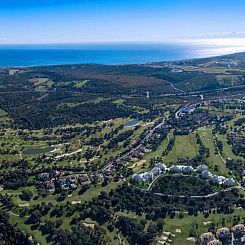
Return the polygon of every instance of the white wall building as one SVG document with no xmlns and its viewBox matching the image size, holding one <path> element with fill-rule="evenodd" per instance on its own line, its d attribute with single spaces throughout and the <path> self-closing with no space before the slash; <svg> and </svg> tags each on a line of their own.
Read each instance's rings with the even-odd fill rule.
<svg viewBox="0 0 245 245">
<path fill-rule="evenodd" d="M 194 170 L 192 166 L 178 165 L 173 165 L 169 168 L 170 172 L 175 173 L 192 173 Z"/>
<path fill-rule="evenodd" d="M 134 174 L 132 175 L 132 179 L 136 182 L 140 183 L 152 180 L 158 175 L 162 173 L 166 170 L 166 165 L 162 163 L 158 163 L 151 171 L 138 174 Z"/>
<path fill-rule="evenodd" d="M 225 185 L 223 186 L 231 187 L 229 186 L 234 186 L 236 183 L 234 179 L 232 178 L 228 178 L 226 179 L 225 179 L 223 183 Z"/>
<path fill-rule="evenodd" d="M 168 168 L 167 168 L 165 164 L 161 163 L 158 163 L 151 171 L 138 174 L 133 174 L 132 178 L 135 182 L 140 183 L 153 180 L 155 177 L 169 169 L 170 173 L 179 173 L 190 174 L 194 172 L 195 171 L 201 174 L 201 175 L 203 179 L 211 181 L 213 184 L 217 184 L 222 185 L 222 184 L 227 187 L 233 186 L 237 183 L 236 182 L 233 178 L 225 178 L 224 176 L 214 175 L 209 171 L 207 166 L 205 165 L 199 165 L 196 169 L 196 171 L 192 166 L 180 165 L 173 165 Z"/>
<path fill-rule="evenodd" d="M 205 171 L 208 171 L 208 167 L 205 165 L 199 165 L 196 170 L 197 170 L 197 172 L 201 173 Z"/>
</svg>

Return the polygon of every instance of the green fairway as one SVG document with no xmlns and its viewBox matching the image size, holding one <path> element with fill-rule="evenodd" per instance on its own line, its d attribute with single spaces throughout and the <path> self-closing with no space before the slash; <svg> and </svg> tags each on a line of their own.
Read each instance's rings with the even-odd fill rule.
<svg viewBox="0 0 245 245">
<path fill-rule="evenodd" d="M 169 153 L 168 155 L 163 158 L 165 163 L 171 163 L 176 162 L 178 159 L 183 158 L 181 159 L 189 158 L 189 159 L 194 157 L 196 156 L 198 151 L 198 147 L 196 144 L 195 134 L 194 133 L 190 133 L 192 134 L 181 136 L 176 136 L 175 143 L 173 148 Z"/>
<path fill-rule="evenodd" d="M 198 131 L 201 139 L 205 146 L 205 147 L 209 148 L 210 152 L 210 156 L 207 159 L 210 166 L 213 169 L 216 164 L 218 167 L 218 174 L 220 174 L 226 176 L 228 175 L 228 170 L 225 165 L 225 164 L 221 158 L 218 154 L 215 154 L 215 148 L 213 140 L 212 131 L 212 127 L 207 127 L 209 128 L 200 128 Z"/>
<path fill-rule="evenodd" d="M 229 159 L 240 160 L 244 160 L 244 158 L 239 156 L 236 156 L 233 152 L 231 147 L 227 142 L 227 138 L 225 133 L 225 135 L 217 134 L 217 135 L 219 139 L 220 140 L 221 140 L 223 144 L 223 148 L 224 158 L 226 159 L 231 158 Z"/>
<path fill-rule="evenodd" d="M 0 110 L 0 117 L 4 117 L 8 115 L 8 113 L 1 109 Z"/>
</svg>

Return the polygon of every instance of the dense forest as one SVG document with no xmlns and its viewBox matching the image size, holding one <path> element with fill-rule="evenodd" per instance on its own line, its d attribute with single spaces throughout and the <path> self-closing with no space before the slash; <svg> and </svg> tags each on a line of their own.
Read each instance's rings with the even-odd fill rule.
<svg viewBox="0 0 245 245">
<path fill-rule="evenodd" d="M 157 180 L 152 188 L 152 191 L 156 193 L 160 193 L 168 195 L 177 195 L 196 196 L 204 196 L 212 193 L 213 192 L 213 188 L 209 185 L 209 183 L 203 180 L 193 176 L 181 176 L 177 175 L 179 176 L 164 176 L 160 178 Z"/>
</svg>

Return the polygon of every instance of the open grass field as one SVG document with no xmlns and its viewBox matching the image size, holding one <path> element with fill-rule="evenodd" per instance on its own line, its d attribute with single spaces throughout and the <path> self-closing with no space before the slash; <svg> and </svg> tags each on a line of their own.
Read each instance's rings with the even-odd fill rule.
<svg viewBox="0 0 245 245">
<path fill-rule="evenodd" d="M 196 156 L 198 152 L 198 146 L 196 143 L 195 135 L 194 133 L 190 133 L 192 134 L 181 136 L 176 136 L 175 143 L 173 148 L 169 153 L 168 155 L 163 158 L 165 163 L 172 163 L 176 162 L 179 158 L 192 158 Z"/>
<path fill-rule="evenodd" d="M 244 160 L 244 158 L 240 156 L 236 156 L 233 152 L 231 147 L 227 142 L 227 140 L 226 135 L 217 134 L 219 140 L 222 141 L 223 145 L 223 150 L 224 158 L 226 159 L 231 158 L 229 159 L 240 160 Z"/>
<path fill-rule="evenodd" d="M 198 129 L 198 132 L 202 141 L 206 147 L 210 149 L 210 155 L 207 160 L 211 168 L 213 169 L 216 164 L 218 167 L 218 174 L 220 174 L 224 176 L 227 176 L 228 174 L 228 170 L 225 165 L 225 164 L 221 158 L 218 154 L 215 154 L 215 148 L 213 140 L 212 131 L 212 127 L 208 127 L 206 128 L 202 128 Z"/>
</svg>

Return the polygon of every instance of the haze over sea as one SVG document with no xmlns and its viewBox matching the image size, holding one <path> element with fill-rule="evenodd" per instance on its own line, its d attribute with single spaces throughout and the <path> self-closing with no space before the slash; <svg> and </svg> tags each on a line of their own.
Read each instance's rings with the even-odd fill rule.
<svg viewBox="0 0 245 245">
<path fill-rule="evenodd" d="M 0 67 L 27 66 L 40 66 L 47 65 L 70 64 L 90 63 L 105 64 L 130 64 L 163 61 L 173 61 L 187 59 L 207 57 L 245 51 L 245 47 L 212 45 L 208 44 L 187 44 L 151 43 L 153 44 L 135 43 L 105 43 L 101 44 L 64 44 L 30 45 L 0 45 Z"/>
</svg>

